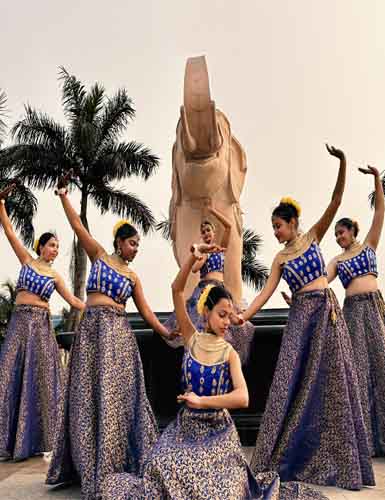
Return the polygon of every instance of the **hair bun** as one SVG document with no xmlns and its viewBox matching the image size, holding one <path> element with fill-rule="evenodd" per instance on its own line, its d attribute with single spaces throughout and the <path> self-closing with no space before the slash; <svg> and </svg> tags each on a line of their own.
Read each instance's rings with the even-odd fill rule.
<svg viewBox="0 0 385 500">
<path fill-rule="evenodd" d="M 302 211 L 300 204 L 295 200 L 293 198 L 286 196 L 288 197 L 285 197 L 281 198 L 280 203 L 283 204 L 287 204 L 292 206 L 295 208 L 298 218 L 301 214 L 301 210 Z"/>
<path fill-rule="evenodd" d="M 354 219 L 352 219 L 352 225 L 354 226 L 355 230 L 355 236 L 357 236 L 357 233 L 358 235 L 360 229 L 358 221 Z"/>
<path fill-rule="evenodd" d="M 128 225 L 132 226 L 132 224 L 130 220 L 126 219 L 121 219 L 114 225 L 113 230 L 113 237 L 115 238 L 118 231 L 121 227 L 127 224 Z"/>
</svg>

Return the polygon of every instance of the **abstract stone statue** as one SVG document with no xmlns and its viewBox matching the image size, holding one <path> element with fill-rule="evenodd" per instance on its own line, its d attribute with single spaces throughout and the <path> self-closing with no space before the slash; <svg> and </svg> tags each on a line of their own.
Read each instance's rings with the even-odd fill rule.
<svg viewBox="0 0 385 500">
<path fill-rule="evenodd" d="M 171 236 L 174 254 L 179 266 L 185 261 L 189 254 L 191 244 L 200 240 L 200 223 L 207 214 L 207 201 L 211 200 L 213 206 L 222 212 L 233 224 L 230 241 L 226 254 L 224 279 L 226 285 L 232 293 L 235 301 L 239 303 L 242 297 L 241 263 L 242 253 L 242 214 L 239 201 L 245 179 L 246 169 L 246 157 L 243 149 L 231 132 L 230 124 L 225 115 L 215 107 L 215 102 L 211 100 L 206 60 L 204 56 L 187 59 L 184 86 L 184 104 L 181 108 L 176 133 L 176 141 L 173 147 L 172 162 L 172 197 L 170 203 Z M 220 222 L 209 217 L 216 225 L 216 241 L 220 243 L 223 230 Z M 188 297 L 200 276 L 192 276 L 185 291 Z"/>
</svg>

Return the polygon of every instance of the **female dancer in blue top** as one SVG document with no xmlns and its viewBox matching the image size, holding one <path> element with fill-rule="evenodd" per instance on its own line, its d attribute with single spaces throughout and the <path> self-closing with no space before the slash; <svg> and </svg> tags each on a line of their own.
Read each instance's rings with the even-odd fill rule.
<svg viewBox="0 0 385 500">
<path fill-rule="evenodd" d="M 378 289 L 376 251 L 382 231 L 384 219 L 384 194 L 382 184 L 378 170 L 370 166 L 366 169 L 359 168 L 362 173 L 373 175 L 375 186 L 375 209 L 372 224 L 362 244 L 357 241 L 358 227 L 357 223 L 348 218 L 343 218 L 336 223 L 335 229 L 336 241 L 344 251 L 330 262 L 327 269 L 329 282 L 338 276 L 346 290 L 343 312 L 349 331 L 354 354 L 355 366 L 359 377 L 360 397 L 371 451 L 372 455 L 385 456 L 385 306 L 381 293 Z"/>
<path fill-rule="evenodd" d="M 211 245 L 201 244 L 195 246 L 194 252 L 180 270 L 172 286 L 174 305 L 185 347 L 182 371 L 182 384 L 184 392 L 177 400 L 184 404 L 174 422 L 169 425 L 151 451 L 141 477 L 130 474 L 112 474 L 106 478 L 103 499 L 108 500 L 146 500 L 150 499 L 169 500 L 249 500 L 254 499 L 299 500 L 324 499 L 323 495 L 301 484 L 280 485 L 279 477 L 275 473 L 259 474 L 254 478 L 242 453 L 238 434 L 227 409 L 248 407 L 248 390 L 242 373 L 239 355 L 224 338 L 231 321 L 233 306 L 231 296 L 223 286 L 208 285 L 200 296 L 198 310 L 207 318 L 207 329 L 198 333 L 186 310 L 183 292 L 191 269 L 201 258 L 201 254 L 212 250 L 221 251 Z"/>
<path fill-rule="evenodd" d="M 146 394 L 141 360 L 135 337 L 131 329 L 125 310 L 126 301 L 132 297 L 140 313 L 153 329 L 166 337 L 168 333 L 147 304 L 139 277 L 130 269 L 129 264 L 136 256 L 139 246 L 139 236 L 135 228 L 127 221 L 121 221 L 114 229 L 114 252 L 110 254 L 90 235 L 68 199 L 64 178 L 58 191 L 66 216 L 92 263 L 87 285 L 87 307 L 77 330 L 72 348 L 65 394 L 62 401 L 52 460 L 47 479 L 47 484 L 56 484 L 80 477 L 83 500 L 95 500 L 101 497 L 100 487 L 102 480 L 107 473 L 128 471 L 138 473 L 142 471 L 146 456 L 157 438 L 157 425 Z"/>
<path fill-rule="evenodd" d="M 61 371 L 58 347 L 52 326 L 49 309 L 49 300 L 55 289 L 69 304 L 82 310 L 85 305 L 67 289 L 63 280 L 51 266 L 58 254 L 59 244 L 57 237 L 52 232 L 43 233 L 37 241 L 35 247 L 38 258 L 34 259 L 15 234 L 5 208 L 5 197 L 16 186 L 12 185 L 0 193 L 0 220 L 5 234 L 22 266 L 16 286 L 16 308 L 9 323 L 4 343 L 0 355 L 0 456 L 20 460 L 52 449 L 61 383 Z"/>
<path fill-rule="evenodd" d="M 359 389 L 349 334 L 338 303 L 327 282 L 326 269 L 319 244 L 330 225 L 341 202 L 345 184 L 346 164 L 344 152 L 327 146 L 329 153 L 340 160 L 337 182 L 329 205 L 319 221 L 305 234 L 298 233 L 299 205 L 291 199 L 284 199 L 272 213 L 272 222 L 275 235 L 280 243 L 285 243 L 285 248 L 278 253 L 273 262 L 271 273 L 264 288 L 243 315 L 246 320 L 264 305 L 277 287 L 282 276 L 288 283 L 293 295 L 288 321 L 283 337 L 278 361 L 251 463 L 251 467 L 255 472 L 273 469 L 279 472 L 282 480 L 299 480 L 324 485 L 332 485 L 350 489 L 359 489 L 366 485 L 374 485 L 374 480 L 368 444 L 359 396 Z"/>
<path fill-rule="evenodd" d="M 188 314 L 197 331 L 204 331 L 206 327 L 204 316 L 198 312 L 197 305 L 200 297 L 203 291 L 208 285 L 225 286 L 224 279 L 225 257 L 225 252 L 229 242 L 232 228 L 231 222 L 218 210 L 209 202 L 207 206 L 209 213 L 218 219 L 224 228 L 223 235 L 219 244 L 221 249 L 202 255 L 195 263 L 192 269 L 193 273 L 200 273 L 200 280 L 186 304 Z M 226 339 L 236 350 L 240 356 L 242 363 L 246 362 L 249 356 L 251 343 L 254 335 L 255 328 L 249 320 L 241 325 L 231 324 L 226 333 Z M 216 228 L 212 221 L 207 218 L 202 220 L 200 228 L 202 242 L 208 245 L 214 245 L 216 237 Z M 164 324 L 169 332 L 174 332 L 178 330 L 177 318 L 175 312 L 172 313 Z M 183 343 L 181 338 L 177 338 L 176 340 L 168 343 L 174 347 L 178 347 Z M 237 312 L 241 311 L 240 307 L 236 304 L 235 308 Z"/>
</svg>

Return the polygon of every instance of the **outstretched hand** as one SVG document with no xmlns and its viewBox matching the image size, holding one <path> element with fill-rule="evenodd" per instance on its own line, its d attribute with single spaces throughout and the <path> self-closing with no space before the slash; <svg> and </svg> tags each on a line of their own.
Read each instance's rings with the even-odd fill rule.
<svg viewBox="0 0 385 500">
<path fill-rule="evenodd" d="M 343 151 L 334 147 L 335 146 L 330 146 L 327 144 L 325 144 L 326 147 L 330 155 L 334 156 L 341 160 L 345 159 L 345 155 Z"/>
<path fill-rule="evenodd" d="M 8 186 L 0 192 L 0 199 L 5 200 L 8 196 L 11 191 L 16 187 L 16 183 L 14 182 Z"/>
<path fill-rule="evenodd" d="M 71 168 L 67 173 L 59 178 L 57 185 L 57 189 L 63 189 L 67 188 L 68 185 L 73 176 L 73 169 Z"/>
<path fill-rule="evenodd" d="M 363 173 L 372 175 L 379 178 L 380 174 L 378 170 L 378 169 L 369 165 L 367 165 L 367 168 L 363 168 L 359 167 L 358 170 Z"/>
<path fill-rule="evenodd" d="M 238 313 L 231 313 L 230 316 L 230 321 L 232 325 L 237 326 L 242 326 L 245 322 L 244 317 L 243 319 L 242 313 L 236 314 Z"/>
</svg>

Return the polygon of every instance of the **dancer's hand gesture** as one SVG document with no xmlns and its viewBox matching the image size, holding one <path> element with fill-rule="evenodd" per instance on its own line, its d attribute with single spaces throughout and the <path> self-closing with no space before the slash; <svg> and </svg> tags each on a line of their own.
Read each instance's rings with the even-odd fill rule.
<svg viewBox="0 0 385 500">
<path fill-rule="evenodd" d="M 205 254 L 209 253 L 216 252 L 224 251 L 225 249 L 222 247 L 214 243 L 212 244 L 201 243 L 197 245 L 197 249 L 199 253 Z"/>
<path fill-rule="evenodd" d="M 70 169 L 65 175 L 60 177 L 57 184 L 57 188 L 55 190 L 55 194 L 66 194 L 66 189 L 69 183 L 73 176 L 73 169 Z"/>
<path fill-rule="evenodd" d="M 363 168 L 359 167 L 358 170 L 363 173 L 366 174 L 370 174 L 374 176 L 375 177 L 379 177 L 380 175 L 378 169 L 369 165 L 367 165 L 367 168 Z"/>
<path fill-rule="evenodd" d="M 16 187 L 16 183 L 14 182 L 8 186 L 0 192 L 0 200 L 5 200 L 8 196 L 11 191 Z"/>
<path fill-rule="evenodd" d="M 281 294 L 283 298 L 289 307 L 292 305 L 292 298 L 285 292 L 281 292 Z"/>
<path fill-rule="evenodd" d="M 334 156 L 341 160 L 345 159 L 345 155 L 343 151 L 334 147 L 335 146 L 330 146 L 327 144 L 325 144 L 328 151 L 330 155 Z"/>
<path fill-rule="evenodd" d="M 243 319 L 242 313 L 231 313 L 230 316 L 230 321 L 232 325 L 237 326 L 242 326 L 245 322 L 244 317 Z"/>
<path fill-rule="evenodd" d="M 202 406 L 201 398 L 193 392 L 187 392 L 177 397 L 177 401 L 180 403 L 184 402 L 186 403 L 188 407 L 193 408 L 199 409 L 203 407 Z"/>
</svg>

